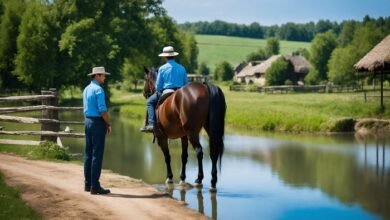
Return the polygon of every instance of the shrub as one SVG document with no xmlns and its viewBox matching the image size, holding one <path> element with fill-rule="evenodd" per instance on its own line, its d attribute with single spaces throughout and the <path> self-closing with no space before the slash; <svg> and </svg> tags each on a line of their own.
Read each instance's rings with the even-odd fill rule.
<svg viewBox="0 0 390 220">
<path fill-rule="evenodd" d="M 52 142 L 45 141 L 32 150 L 31 154 L 33 158 L 38 159 L 52 159 L 69 161 L 70 160 L 70 156 L 69 149 L 67 148 L 62 148 L 56 144 Z"/>
</svg>

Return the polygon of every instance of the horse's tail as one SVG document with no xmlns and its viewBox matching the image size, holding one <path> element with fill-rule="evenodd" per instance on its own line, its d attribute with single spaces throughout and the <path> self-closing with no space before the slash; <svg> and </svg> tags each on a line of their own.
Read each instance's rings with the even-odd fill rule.
<svg viewBox="0 0 390 220">
<path fill-rule="evenodd" d="M 209 141 L 210 155 L 212 159 L 219 159 L 219 166 L 221 170 L 221 162 L 224 151 L 224 140 L 223 142 L 224 134 L 225 121 L 226 105 L 225 98 L 222 90 L 218 87 L 210 83 L 206 83 L 209 93 L 209 119 L 208 117 L 209 125 Z"/>
</svg>

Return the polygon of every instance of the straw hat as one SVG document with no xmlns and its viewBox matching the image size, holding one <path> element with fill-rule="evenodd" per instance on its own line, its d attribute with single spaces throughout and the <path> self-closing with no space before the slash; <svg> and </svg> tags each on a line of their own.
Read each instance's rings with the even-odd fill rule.
<svg viewBox="0 0 390 220">
<path fill-rule="evenodd" d="M 105 73 L 105 68 L 103 67 L 93 67 L 92 72 L 87 75 L 89 76 L 97 74 L 101 74 L 110 75 L 110 73 L 106 72 Z"/>
<path fill-rule="evenodd" d="M 179 55 L 179 53 L 175 52 L 173 47 L 171 46 L 167 46 L 163 48 L 163 52 L 158 55 L 158 56 L 163 57 L 173 57 Z"/>
</svg>

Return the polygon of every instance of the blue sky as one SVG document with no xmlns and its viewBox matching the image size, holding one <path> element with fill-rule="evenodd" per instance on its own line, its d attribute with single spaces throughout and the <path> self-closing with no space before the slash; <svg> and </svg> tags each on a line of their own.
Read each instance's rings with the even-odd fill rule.
<svg viewBox="0 0 390 220">
<path fill-rule="evenodd" d="M 167 9 L 168 15 L 174 18 L 178 23 L 200 21 L 213 21 L 217 19 L 229 22 L 244 24 L 249 24 L 256 21 L 262 25 L 282 24 L 287 22 L 304 23 L 311 21 L 317 21 L 320 19 L 327 19 L 339 22 L 343 20 L 362 20 L 365 15 L 376 18 L 380 16 L 386 17 L 390 16 L 390 0 L 164 0 L 163 7 Z"/>
</svg>

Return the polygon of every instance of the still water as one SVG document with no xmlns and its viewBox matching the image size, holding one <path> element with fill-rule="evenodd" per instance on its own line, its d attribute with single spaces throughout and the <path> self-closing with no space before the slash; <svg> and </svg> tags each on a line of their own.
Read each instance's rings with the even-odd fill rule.
<svg viewBox="0 0 390 220">
<path fill-rule="evenodd" d="M 390 219 L 390 138 L 362 138 L 352 135 L 323 136 L 296 134 L 264 134 L 251 131 L 250 135 L 244 131 L 228 131 L 225 137 L 225 151 L 222 163 L 222 172 L 219 173 L 217 186 L 218 192 L 214 194 L 209 192 L 211 166 L 207 145 L 207 136 L 201 134 L 201 142 L 204 147 L 204 168 L 205 176 L 203 189 L 182 189 L 179 185 L 170 190 L 164 184 L 166 173 L 163 155 L 158 146 L 152 143 L 152 135 L 138 132 L 142 122 L 122 118 L 112 115 L 113 133 L 107 138 L 104 160 L 104 168 L 125 175 L 140 179 L 163 191 L 170 193 L 175 199 L 185 201 L 189 207 L 200 212 L 213 219 Z M 170 141 L 170 147 L 175 184 L 179 182 L 181 149 L 178 141 Z M 193 183 L 197 175 L 197 164 L 195 152 L 189 148 L 189 161 L 187 167 L 187 182 Z M 83 139 L 65 139 L 63 144 L 70 147 L 73 153 L 83 153 Z M 74 116 L 63 114 L 62 119 L 70 118 L 74 120 Z M 84 128 L 75 126 L 75 131 L 82 132 Z"/>
</svg>

